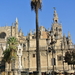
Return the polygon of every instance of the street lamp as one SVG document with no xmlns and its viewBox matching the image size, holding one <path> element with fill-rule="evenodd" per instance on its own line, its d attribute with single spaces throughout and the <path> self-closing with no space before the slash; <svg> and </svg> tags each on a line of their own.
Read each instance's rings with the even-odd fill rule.
<svg viewBox="0 0 75 75">
<path fill-rule="evenodd" d="M 35 11 L 36 17 L 36 57 L 37 69 L 37 73 L 38 71 L 37 75 L 41 75 L 41 70 L 40 57 L 39 44 L 39 34 L 38 30 L 39 32 L 38 19 L 38 9 L 41 9 L 42 0 L 31 0 L 31 9 Z"/>
<path fill-rule="evenodd" d="M 54 69 L 55 61 L 54 57 L 55 49 L 54 51 L 55 44 L 57 41 L 58 37 L 57 33 L 54 39 L 54 35 L 53 31 L 50 31 L 49 36 L 51 36 L 51 38 L 47 40 L 48 44 L 48 45 L 52 45 L 48 48 L 52 51 L 52 62 L 53 70 L 52 75 L 54 75 Z M 50 42 L 50 40 L 51 40 L 51 41 Z"/>
</svg>

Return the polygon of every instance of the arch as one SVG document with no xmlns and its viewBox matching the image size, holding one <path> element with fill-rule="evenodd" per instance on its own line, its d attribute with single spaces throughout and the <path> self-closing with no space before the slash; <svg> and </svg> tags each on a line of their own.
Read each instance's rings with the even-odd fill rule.
<svg viewBox="0 0 75 75">
<path fill-rule="evenodd" d="M 6 37 L 6 33 L 5 32 L 1 32 L 0 34 L 0 38 L 5 38 Z"/>
</svg>

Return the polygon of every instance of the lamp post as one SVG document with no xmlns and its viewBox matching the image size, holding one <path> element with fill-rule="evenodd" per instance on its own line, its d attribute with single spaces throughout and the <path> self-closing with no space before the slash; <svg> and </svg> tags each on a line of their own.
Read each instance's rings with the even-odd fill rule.
<svg viewBox="0 0 75 75">
<path fill-rule="evenodd" d="M 52 62 L 53 70 L 52 75 L 54 75 L 54 67 L 55 63 L 54 54 L 55 52 L 53 44 L 54 46 L 56 42 L 57 41 L 51 41 L 52 49 Z"/>
<path fill-rule="evenodd" d="M 55 61 L 54 56 L 55 50 L 54 49 L 55 43 L 56 43 L 58 38 L 56 34 L 55 41 L 54 39 L 53 35 L 54 36 L 53 30 L 52 32 L 51 30 L 49 34 L 51 37 L 51 42 L 49 38 L 47 41 L 48 41 L 48 45 L 51 45 L 50 49 L 52 52 L 52 62 L 53 70 L 52 75 L 54 75 L 54 69 Z"/>
<path fill-rule="evenodd" d="M 38 29 L 39 31 L 38 20 L 38 9 L 41 9 L 41 5 L 42 1 L 40 0 L 31 0 L 31 9 L 35 11 L 36 17 L 36 59 L 37 71 L 37 75 L 41 75 L 41 70 L 40 57 L 39 44 L 39 34 Z"/>
</svg>

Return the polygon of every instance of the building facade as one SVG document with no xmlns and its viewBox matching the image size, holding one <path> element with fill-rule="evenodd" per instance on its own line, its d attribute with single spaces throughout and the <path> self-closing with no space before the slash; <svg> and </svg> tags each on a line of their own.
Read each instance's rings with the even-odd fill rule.
<svg viewBox="0 0 75 75">
<path fill-rule="evenodd" d="M 40 55 L 41 71 L 42 73 L 46 73 L 44 72 L 48 73 L 52 71 L 54 68 L 54 71 L 61 71 L 70 69 L 70 70 L 72 69 L 71 66 L 68 68 L 68 65 L 64 60 L 65 53 L 68 49 L 75 48 L 73 43 L 72 42 L 71 36 L 69 32 L 67 36 L 63 35 L 62 29 L 62 25 L 60 24 L 58 20 L 59 20 L 58 17 L 56 10 L 54 10 L 53 18 L 53 22 L 50 30 L 47 30 L 45 27 L 41 26 L 39 28 L 39 43 Z M 31 72 L 36 71 L 36 32 L 30 31 L 30 33 L 26 36 L 24 36 L 22 30 L 20 30 L 22 29 L 18 30 L 18 20 L 17 17 L 15 23 L 12 24 L 12 26 L 8 26 L 0 27 L 0 61 L 2 61 L 3 53 L 3 52 L 6 48 L 6 46 L 7 38 L 13 36 L 17 38 L 19 42 L 19 46 L 17 48 L 17 57 L 15 61 L 13 59 L 13 62 L 11 64 L 11 69 L 12 71 L 16 71 L 18 74 L 18 70 L 20 70 L 22 73 L 22 71 L 26 71 Z M 7 63 L 5 63 L 5 71 L 8 72 L 9 70 L 9 64 Z M 2 69 L 1 67 L 0 70 Z"/>
</svg>

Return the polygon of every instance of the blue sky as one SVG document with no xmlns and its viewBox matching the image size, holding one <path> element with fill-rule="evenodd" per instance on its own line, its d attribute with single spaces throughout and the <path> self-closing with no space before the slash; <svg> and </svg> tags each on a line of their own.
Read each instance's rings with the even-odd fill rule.
<svg viewBox="0 0 75 75">
<path fill-rule="evenodd" d="M 41 0 L 43 1 L 42 5 L 42 9 L 43 10 L 39 11 L 39 23 L 40 27 L 41 25 L 45 27 L 47 29 L 51 27 L 53 20 L 53 14 L 54 10 L 53 7 L 56 7 L 56 10 L 58 14 L 59 19 L 59 23 L 61 23 L 63 28 L 63 35 L 64 33 L 67 37 L 68 32 L 72 33 L 71 34 L 73 43 L 75 43 L 75 0 Z M 28 34 L 31 29 L 34 30 L 35 28 L 35 12 L 33 11 L 31 11 L 30 2 L 30 0 L 0 0 L 0 26 L 4 26 L 6 25 L 11 26 L 13 22 L 15 22 L 16 17 L 18 18 L 19 22 L 19 29 L 21 28 L 23 31 L 25 36 Z"/>
</svg>

